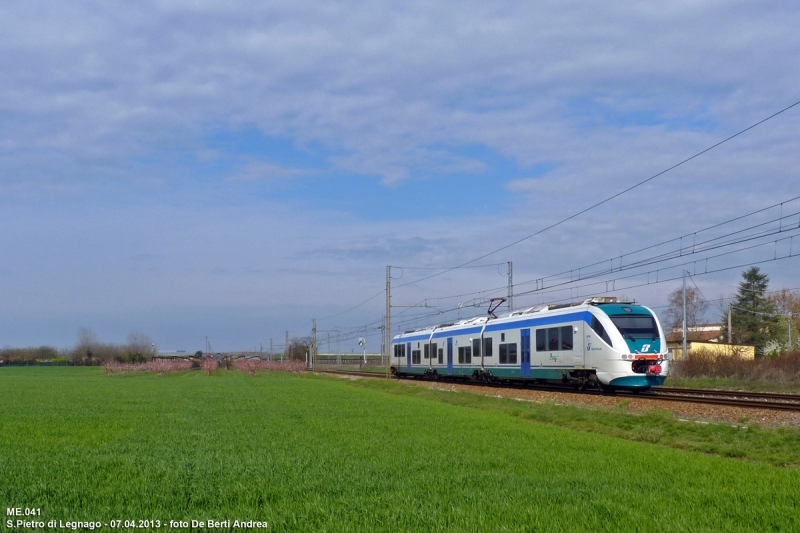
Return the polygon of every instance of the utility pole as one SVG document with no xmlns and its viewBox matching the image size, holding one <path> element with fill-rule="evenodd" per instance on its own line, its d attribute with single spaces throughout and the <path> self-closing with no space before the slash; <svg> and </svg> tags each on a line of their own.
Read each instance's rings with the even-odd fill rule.
<svg viewBox="0 0 800 533">
<path fill-rule="evenodd" d="M 788 338 L 788 344 L 787 348 L 790 352 L 791 351 L 793 347 L 792 340 L 792 323 L 793 315 L 790 311 L 787 315 Z"/>
<path fill-rule="evenodd" d="M 289 334 L 288 330 L 286 330 L 285 337 L 285 346 L 284 351 L 287 361 L 289 358 Z M 283 356 L 282 358 L 282 363 L 283 361 Z"/>
<path fill-rule="evenodd" d="M 513 312 L 514 307 L 513 304 L 513 262 L 508 260 L 508 297 L 507 295 L 509 313 Z"/>
<path fill-rule="evenodd" d="M 336 334 L 336 345 L 337 361 L 337 365 L 341 366 L 342 364 L 340 346 L 341 337 L 340 332 L 338 327 L 334 328 L 334 330 Z"/>
<path fill-rule="evenodd" d="M 382 335 L 381 336 L 382 340 L 381 353 L 382 363 L 386 366 L 388 366 L 388 349 L 385 343 L 385 331 L 386 317 L 384 314 L 382 317 L 381 331 Z"/>
<path fill-rule="evenodd" d="M 683 309 L 682 334 L 683 338 L 682 349 L 683 350 L 682 354 L 684 360 L 688 360 L 687 345 L 687 328 L 686 305 L 686 272 L 687 271 L 683 270 Z"/>
<path fill-rule="evenodd" d="M 732 344 L 732 306 L 729 302 L 728 308 L 727 321 L 728 343 L 728 344 Z"/>
<path fill-rule="evenodd" d="M 270 337 L 270 348 L 268 356 L 268 360 L 271 360 L 271 357 L 274 352 L 273 351 L 273 339 L 274 338 Z"/>
<path fill-rule="evenodd" d="M 387 354 L 390 352 L 392 346 L 391 327 L 391 266 L 386 266 L 386 292 L 385 296 L 386 300 L 385 305 L 386 305 L 385 316 L 385 343 Z M 389 365 L 387 365 L 387 377 L 389 373 Z"/>
<path fill-rule="evenodd" d="M 317 332 L 316 323 L 316 319 L 313 319 L 312 334 L 312 345 L 310 351 L 310 367 L 313 368 L 316 358 Z"/>
</svg>

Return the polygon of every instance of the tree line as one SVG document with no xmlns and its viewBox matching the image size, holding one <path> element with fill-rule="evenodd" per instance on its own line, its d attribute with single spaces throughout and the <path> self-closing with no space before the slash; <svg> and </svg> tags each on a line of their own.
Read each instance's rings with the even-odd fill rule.
<svg viewBox="0 0 800 533">
<path fill-rule="evenodd" d="M 60 349 L 48 346 L 17 348 L 0 348 L 0 361 L 11 362 L 34 362 L 47 361 L 56 363 L 69 362 L 79 366 L 100 365 L 105 362 L 136 363 L 149 361 L 158 353 L 156 345 L 151 337 L 141 332 L 132 332 L 128 335 L 125 343 L 119 344 L 100 341 L 94 331 L 82 326 L 78 331 L 76 344 L 72 348 Z M 312 341 L 311 337 L 295 337 L 290 340 L 289 348 L 283 353 L 287 360 L 304 361 L 311 347 Z M 199 358 L 212 355 L 198 351 L 193 355 Z"/>
<path fill-rule="evenodd" d="M 739 283 L 737 293 L 729 298 L 720 299 L 717 309 L 722 327 L 722 340 L 726 343 L 729 337 L 733 344 L 754 345 L 758 355 L 764 357 L 773 357 L 800 349 L 800 295 L 786 288 L 772 292 L 768 291 L 769 277 L 756 266 L 742 272 L 742 279 Z M 704 299 L 699 290 L 693 287 L 686 287 L 686 317 L 687 327 L 693 327 L 699 324 L 710 307 L 710 303 Z M 683 318 L 683 288 L 679 287 L 668 295 L 668 307 L 665 314 L 666 324 L 674 330 L 682 328 Z M 728 315 L 730 311 L 730 337 L 728 333 Z"/>
<path fill-rule="evenodd" d="M 114 361 L 124 363 L 149 362 L 157 352 L 155 344 L 151 337 L 141 332 L 131 332 L 127 337 L 126 342 L 121 344 L 101 342 L 91 329 L 83 327 L 78 330 L 78 340 L 73 348 L 59 349 L 47 346 L 20 348 L 0 348 L 0 360 L 8 362 L 35 362 L 39 361 L 62 362 L 71 362 L 76 365 L 99 365 L 105 362 Z"/>
</svg>

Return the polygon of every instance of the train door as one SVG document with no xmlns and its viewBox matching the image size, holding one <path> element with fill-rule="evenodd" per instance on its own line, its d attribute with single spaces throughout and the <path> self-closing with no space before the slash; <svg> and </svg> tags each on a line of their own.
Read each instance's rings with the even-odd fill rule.
<svg viewBox="0 0 800 533">
<path fill-rule="evenodd" d="M 530 329 L 521 329 L 521 344 L 520 348 L 521 358 L 521 377 L 530 377 L 531 373 L 531 354 Z"/>
<path fill-rule="evenodd" d="M 448 337 L 447 342 L 447 370 L 449 374 L 453 374 L 453 339 Z"/>
<path fill-rule="evenodd" d="M 411 344 L 410 342 L 406 344 L 406 350 L 407 366 L 407 370 L 410 371 L 411 370 L 412 358 L 411 348 Z"/>
</svg>

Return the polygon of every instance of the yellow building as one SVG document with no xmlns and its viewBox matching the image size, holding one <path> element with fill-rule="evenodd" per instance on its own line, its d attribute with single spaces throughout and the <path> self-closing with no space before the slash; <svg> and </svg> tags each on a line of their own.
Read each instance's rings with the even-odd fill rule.
<svg viewBox="0 0 800 533">
<path fill-rule="evenodd" d="M 746 359 L 755 359 L 755 347 L 750 345 L 742 345 L 723 343 L 723 326 L 716 324 L 703 324 L 687 328 L 687 350 L 690 355 L 693 350 L 721 356 L 736 356 Z M 666 336 L 667 346 L 673 360 L 684 360 L 682 330 L 674 330 Z"/>
</svg>

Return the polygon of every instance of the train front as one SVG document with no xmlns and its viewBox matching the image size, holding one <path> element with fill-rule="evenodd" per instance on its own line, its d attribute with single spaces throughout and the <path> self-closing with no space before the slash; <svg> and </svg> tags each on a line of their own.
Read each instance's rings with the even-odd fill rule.
<svg viewBox="0 0 800 533">
<path fill-rule="evenodd" d="M 663 331 L 655 314 L 647 307 L 629 303 L 606 303 L 592 306 L 590 326 L 596 339 L 590 337 L 587 355 L 587 367 L 590 363 L 595 367 L 598 380 L 603 386 L 631 388 L 644 388 L 663 384 L 668 374 L 667 346 Z M 592 339 L 596 343 L 592 347 Z"/>
</svg>

